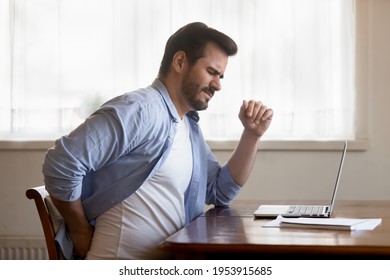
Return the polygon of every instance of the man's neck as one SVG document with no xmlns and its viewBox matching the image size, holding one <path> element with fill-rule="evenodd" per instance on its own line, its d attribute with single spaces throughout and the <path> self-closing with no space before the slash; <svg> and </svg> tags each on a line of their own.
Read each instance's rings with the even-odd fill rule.
<svg viewBox="0 0 390 280">
<path fill-rule="evenodd" d="M 181 87 L 180 87 L 178 82 L 177 81 L 173 82 L 169 77 L 164 78 L 158 77 L 160 81 L 164 84 L 173 103 L 180 118 L 182 119 L 184 115 L 190 111 L 185 104 L 182 97 L 181 91 Z"/>
</svg>

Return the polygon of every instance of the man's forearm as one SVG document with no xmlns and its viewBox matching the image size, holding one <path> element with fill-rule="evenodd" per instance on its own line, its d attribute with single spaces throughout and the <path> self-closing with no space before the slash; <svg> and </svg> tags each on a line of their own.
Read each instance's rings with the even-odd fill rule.
<svg viewBox="0 0 390 280">
<path fill-rule="evenodd" d="M 253 168 L 256 157 L 258 143 L 261 137 L 269 127 L 273 116 L 273 110 L 268 108 L 261 102 L 252 100 L 248 101 L 244 100 L 240 109 L 239 116 L 244 128 L 241 138 L 232 156 L 228 162 L 229 169 L 233 178 L 238 185 L 243 186 L 249 177 Z"/>
<path fill-rule="evenodd" d="M 74 252 L 82 257 L 85 257 L 90 248 L 93 234 L 93 228 L 89 223 L 84 213 L 84 212 L 80 198 L 75 201 L 63 201 L 56 199 L 52 197 L 53 202 L 64 219 L 67 226 L 69 230 L 70 235 L 74 245 Z"/>
<path fill-rule="evenodd" d="M 252 171 L 256 157 L 258 143 L 260 138 L 252 133 L 248 132 L 245 129 L 237 146 L 228 162 L 229 169 L 231 173 L 232 177 L 236 184 L 243 186 L 248 179 Z"/>
<path fill-rule="evenodd" d="M 54 204 L 64 219 L 68 227 L 71 231 L 77 230 L 87 226 L 88 225 L 89 227 L 89 224 L 85 216 L 83 208 L 81 202 L 81 200 L 79 199 L 75 201 L 62 201 L 57 199 L 53 197 L 51 197 L 52 200 Z"/>
</svg>

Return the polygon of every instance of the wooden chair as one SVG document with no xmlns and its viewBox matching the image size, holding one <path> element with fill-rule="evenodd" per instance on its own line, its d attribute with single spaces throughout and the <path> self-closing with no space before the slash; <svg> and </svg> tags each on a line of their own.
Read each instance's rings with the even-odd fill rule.
<svg viewBox="0 0 390 280">
<path fill-rule="evenodd" d="M 49 260 L 56 260 L 63 259 L 61 251 L 59 247 L 56 243 L 54 238 L 58 229 L 62 223 L 63 219 L 51 200 L 49 195 L 44 186 L 38 186 L 26 190 L 26 195 L 28 199 L 33 199 L 35 203 L 43 230 L 47 248 Z"/>
</svg>

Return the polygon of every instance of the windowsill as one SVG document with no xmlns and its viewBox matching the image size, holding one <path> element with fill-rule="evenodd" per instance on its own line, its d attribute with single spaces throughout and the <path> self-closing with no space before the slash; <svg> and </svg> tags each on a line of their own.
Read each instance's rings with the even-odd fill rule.
<svg viewBox="0 0 390 280">
<path fill-rule="evenodd" d="M 45 151 L 54 145 L 54 139 L 53 141 L 47 140 L 29 140 L 31 141 L 25 140 L 14 140 L 16 141 L 8 140 L 0 140 L 0 151 L 3 150 L 11 151 L 12 150 L 28 150 Z"/>
<path fill-rule="evenodd" d="M 275 151 L 315 151 L 338 150 L 342 150 L 343 146 L 343 140 L 320 141 L 302 140 L 264 140 L 260 142 L 259 148 L 260 150 Z M 17 141 L 0 141 L 0 150 L 10 151 L 15 150 L 28 150 L 45 151 L 54 145 L 54 140 L 41 140 L 27 141 L 23 140 Z M 237 140 L 228 140 L 224 141 L 212 140 L 208 140 L 207 142 L 212 150 L 217 151 L 232 151 L 237 144 Z M 352 140 L 348 141 L 348 150 L 363 151 L 369 149 L 369 141 L 365 139 L 366 140 Z"/>
<path fill-rule="evenodd" d="M 276 151 L 315 151 L 338 150 L 342 150 L 344 146 L 344 140 L 314 141 L 316 140 L 262 140 L 259 145 L 259 150 Z M 237 143 L 237 141 L 207 141 L 211 149 L 215 151 L 233 150 Z M 368 149 L 369 145 L 369 140 L 348 140 L 348 150 L 363 151 Z"/>
</svg>

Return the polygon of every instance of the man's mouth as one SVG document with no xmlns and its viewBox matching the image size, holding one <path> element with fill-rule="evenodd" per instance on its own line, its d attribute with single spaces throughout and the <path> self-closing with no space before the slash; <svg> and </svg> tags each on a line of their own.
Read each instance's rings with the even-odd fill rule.
<svg viewBox="0 0 390 280">
<path fill-rule="evenodd" d="M 210 98 L 210 100 L 213 96 L 215 92 L 213 89 L 209 88 L 204 88 L 203 90 Z"/>
</svg>

